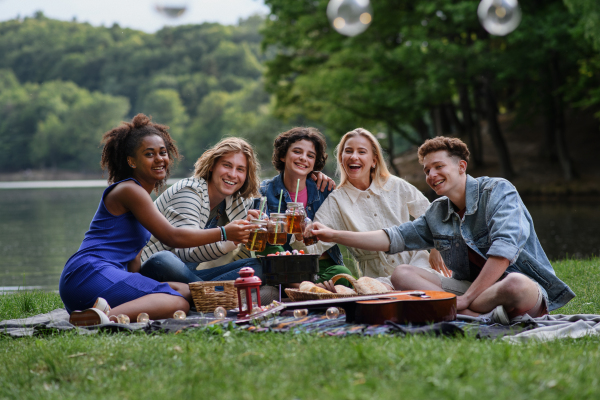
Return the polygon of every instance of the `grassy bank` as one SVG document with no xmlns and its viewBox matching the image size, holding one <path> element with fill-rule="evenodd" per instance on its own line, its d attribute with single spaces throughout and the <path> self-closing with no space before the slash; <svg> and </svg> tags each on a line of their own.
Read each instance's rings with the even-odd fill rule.
<svg viewBox="0 0 600 400">
<path fill-rule="evenodd" d="M 308 335 L 254 334 L 242 332 L 192 331 L 176 335 L 148 336 L 144 334 L 84 336 L 66 335 L 22 339 L 0 338 L 0 399 L 49 398 L 105 398 L 112 397 L 132 399 L 197 398 L 288 399 L 361 398 L 432 398 L 465 399 L 595 398 L 599 395 L 598 382 L 600 375 L 600 338 L 565 340 L 542 344 L 510 345 L 498 340 L 479 340 L 471 338 L 383 337 L 322 338 Z M 584 260 L 570 260 L 554 263 L 558 274 L 579 295 L 558 313 L 600 313 L 600 301 L 597 288 L 600 276 L 600 258 Z M 0 297 L 0 319 L 32 315 L 58 307 L 61 303 L 56 294 L 21 293 Z"/>
</svg>

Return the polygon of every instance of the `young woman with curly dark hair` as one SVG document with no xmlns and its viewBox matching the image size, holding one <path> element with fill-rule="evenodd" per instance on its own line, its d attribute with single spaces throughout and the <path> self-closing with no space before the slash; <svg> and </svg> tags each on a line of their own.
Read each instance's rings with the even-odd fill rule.
<svg viewBox="0 0 600 400">
<path fill-rule="evenodd" d="M 331 192 L 335 184 L 332 180 L 319 172 L 325 165 L 327 158 L 326 149 L 327 145 L 324 136 L 315 128 L 296 127 L 275 137 L 272 162 L 279 174 L 273 178 L 261 182 L 261 194 L 267 197 L 267 206 L 269 214 L 278 212 L 279 200 L 283 190 L 280 212 L 284 213 L 287 209 L 289 203 L 296 199 L 296 188 L 298 187 L 297 199 L 303 206 L 308 217 L 312 220 L 320 206 Z M 343 258 L 339 249 L 336 244 L 323 254 L 320 260 L 319 277 L 318 282 L 326 281 L 335 275 L 341 273 L 352 274 L 343 264 Z M 288 235 L 288 240 L 282 249 L 291 250 L 290 240 L 292 235 Z M 350 282 L 342 278 L 339 283 L 349 286 Z M 272 248 L 267 252 L 274 252 Z"/>
<path fill-rule="evenodd" d="M 139 274 L 140 264 L 140 252 L 152 234 L 163 242 L 173 247 L 194 247 L 223 240 L 223 235 L 235 242 L 245 242 L 249 235 L 249 224 L 245 221 L 234 221 L 224 227 L 208 229 L 175 228 L 158 210 L 150 196 L 151 191 L 158 189 L 165 183 L 170 171 L 171 161 L 180 157 L 166 126 L 152 123 L 146 115 L 139 114 L 129 123 L 124 123 L 108 132 L 103 137 L 104 146 L 101 163 L 102 167 L 108 170 L 110 186 L 104 191 L 97 211 L 78 251 L 67 262 L 60 279 L 59 292 L 67 310 L 71 315 L 70 321 L 77 325 L 91 325 L 109 322 L 108 316 L 124 314 L 134 321 L 141 312 L 148 313 L 151 319 L 171 318 L 176 310 L 188 311 L 191 297 L 187 284 L 173 282 L 160 283 Z"/>
</svg>

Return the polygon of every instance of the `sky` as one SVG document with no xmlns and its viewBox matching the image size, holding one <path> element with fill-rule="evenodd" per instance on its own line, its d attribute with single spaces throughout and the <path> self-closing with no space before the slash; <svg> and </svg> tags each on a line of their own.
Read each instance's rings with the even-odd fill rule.
<svg viewBox="0 0 600 400">
<path fill-rule="evenodd" d="M 166 25 L 195 24 L 206 22 L 216 22 L 227 25 L 236 24 L 239 18 L 245 18 L 256 13 L 267 14 L 269 10 L 262 0 L 0 0 L 0 22 L 18 17 L 32 16 L 36 11 L 42 11 L 48 18 L 70 21 L 75 17 L 78 22 L 88 22 L 95 26 L 112 26 L 115 22 L 121 26 L 144 31 L 150 33 L 157 31 Z M 174 19 L 163 16 L 156 11 L 156 5 L 167 6 L 187 6 L 186 11 L 181 17 Z"/>
</svg>

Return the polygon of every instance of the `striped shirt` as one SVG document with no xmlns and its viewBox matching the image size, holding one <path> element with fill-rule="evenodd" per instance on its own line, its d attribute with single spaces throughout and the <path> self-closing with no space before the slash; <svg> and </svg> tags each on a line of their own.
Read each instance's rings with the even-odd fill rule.
<svg viewBox="0 0 600 400">
<path fill-rule="evenodd" d="M 172 226 L 179 227 L 205 229 L 210 213 L 210 207 L 207 182 L 201 178 L 187 178 L 177 182 L 158 197 L 155 202 L 158 209 L 167 219 Z M 191 248 L 173 248 L 164 244 L 153 235 L 142 251 L 141 259 L 142 263 L 155 253 L 166 250 L 173 252 L 184 262 L 196 262 L 201 263 L 217 259 L 236 249 L 236 245 L 229 241 L 218 242 Z M 238 197 L 227 196 L 225 200 L 225 213 L 229 221 L 245 219 L 247 215 L 247 210 L 253 205 L 253 198 L 245 199 Z M 249 252 L 241 245 L 240 250 L 233 259 L 233 261 L 250 256 Z"/>
</svg>

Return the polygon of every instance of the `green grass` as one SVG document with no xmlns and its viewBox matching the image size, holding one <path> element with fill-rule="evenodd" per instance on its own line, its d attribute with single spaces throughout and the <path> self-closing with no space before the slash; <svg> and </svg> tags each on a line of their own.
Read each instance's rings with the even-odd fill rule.
<svg viewBox="0 0 600 400">
<path fill-rule="evenodd" d="M 211 331 L 190 331 L 175 335 L 126 334 L 87 336 L 68 334 L 22 339 L 0 338 L 0 399 L 94 399 L 98 398 L 155 399 L 331 399 L 530 399 L 597 398 L 600 391 L 600 338 L 565 339 L 552 342 L 511 345 L 499 340 L 478 340 L 473 338 L 393 337 L 359 337 L 337 338 L 308 335 L 261 334 L 215 329 Z M 557 313 L 598 313 L 600 302 L 597 287 L 599 280 L 600 258 L 584 260 L 568 260 L 554 263 L 557 274 L 571 286 L 579 296 Z M 37 292 L 0 296 L 0 319 L 32 315 L 56 308 L 60 301 L 57 295 Z"/>
</svg>

